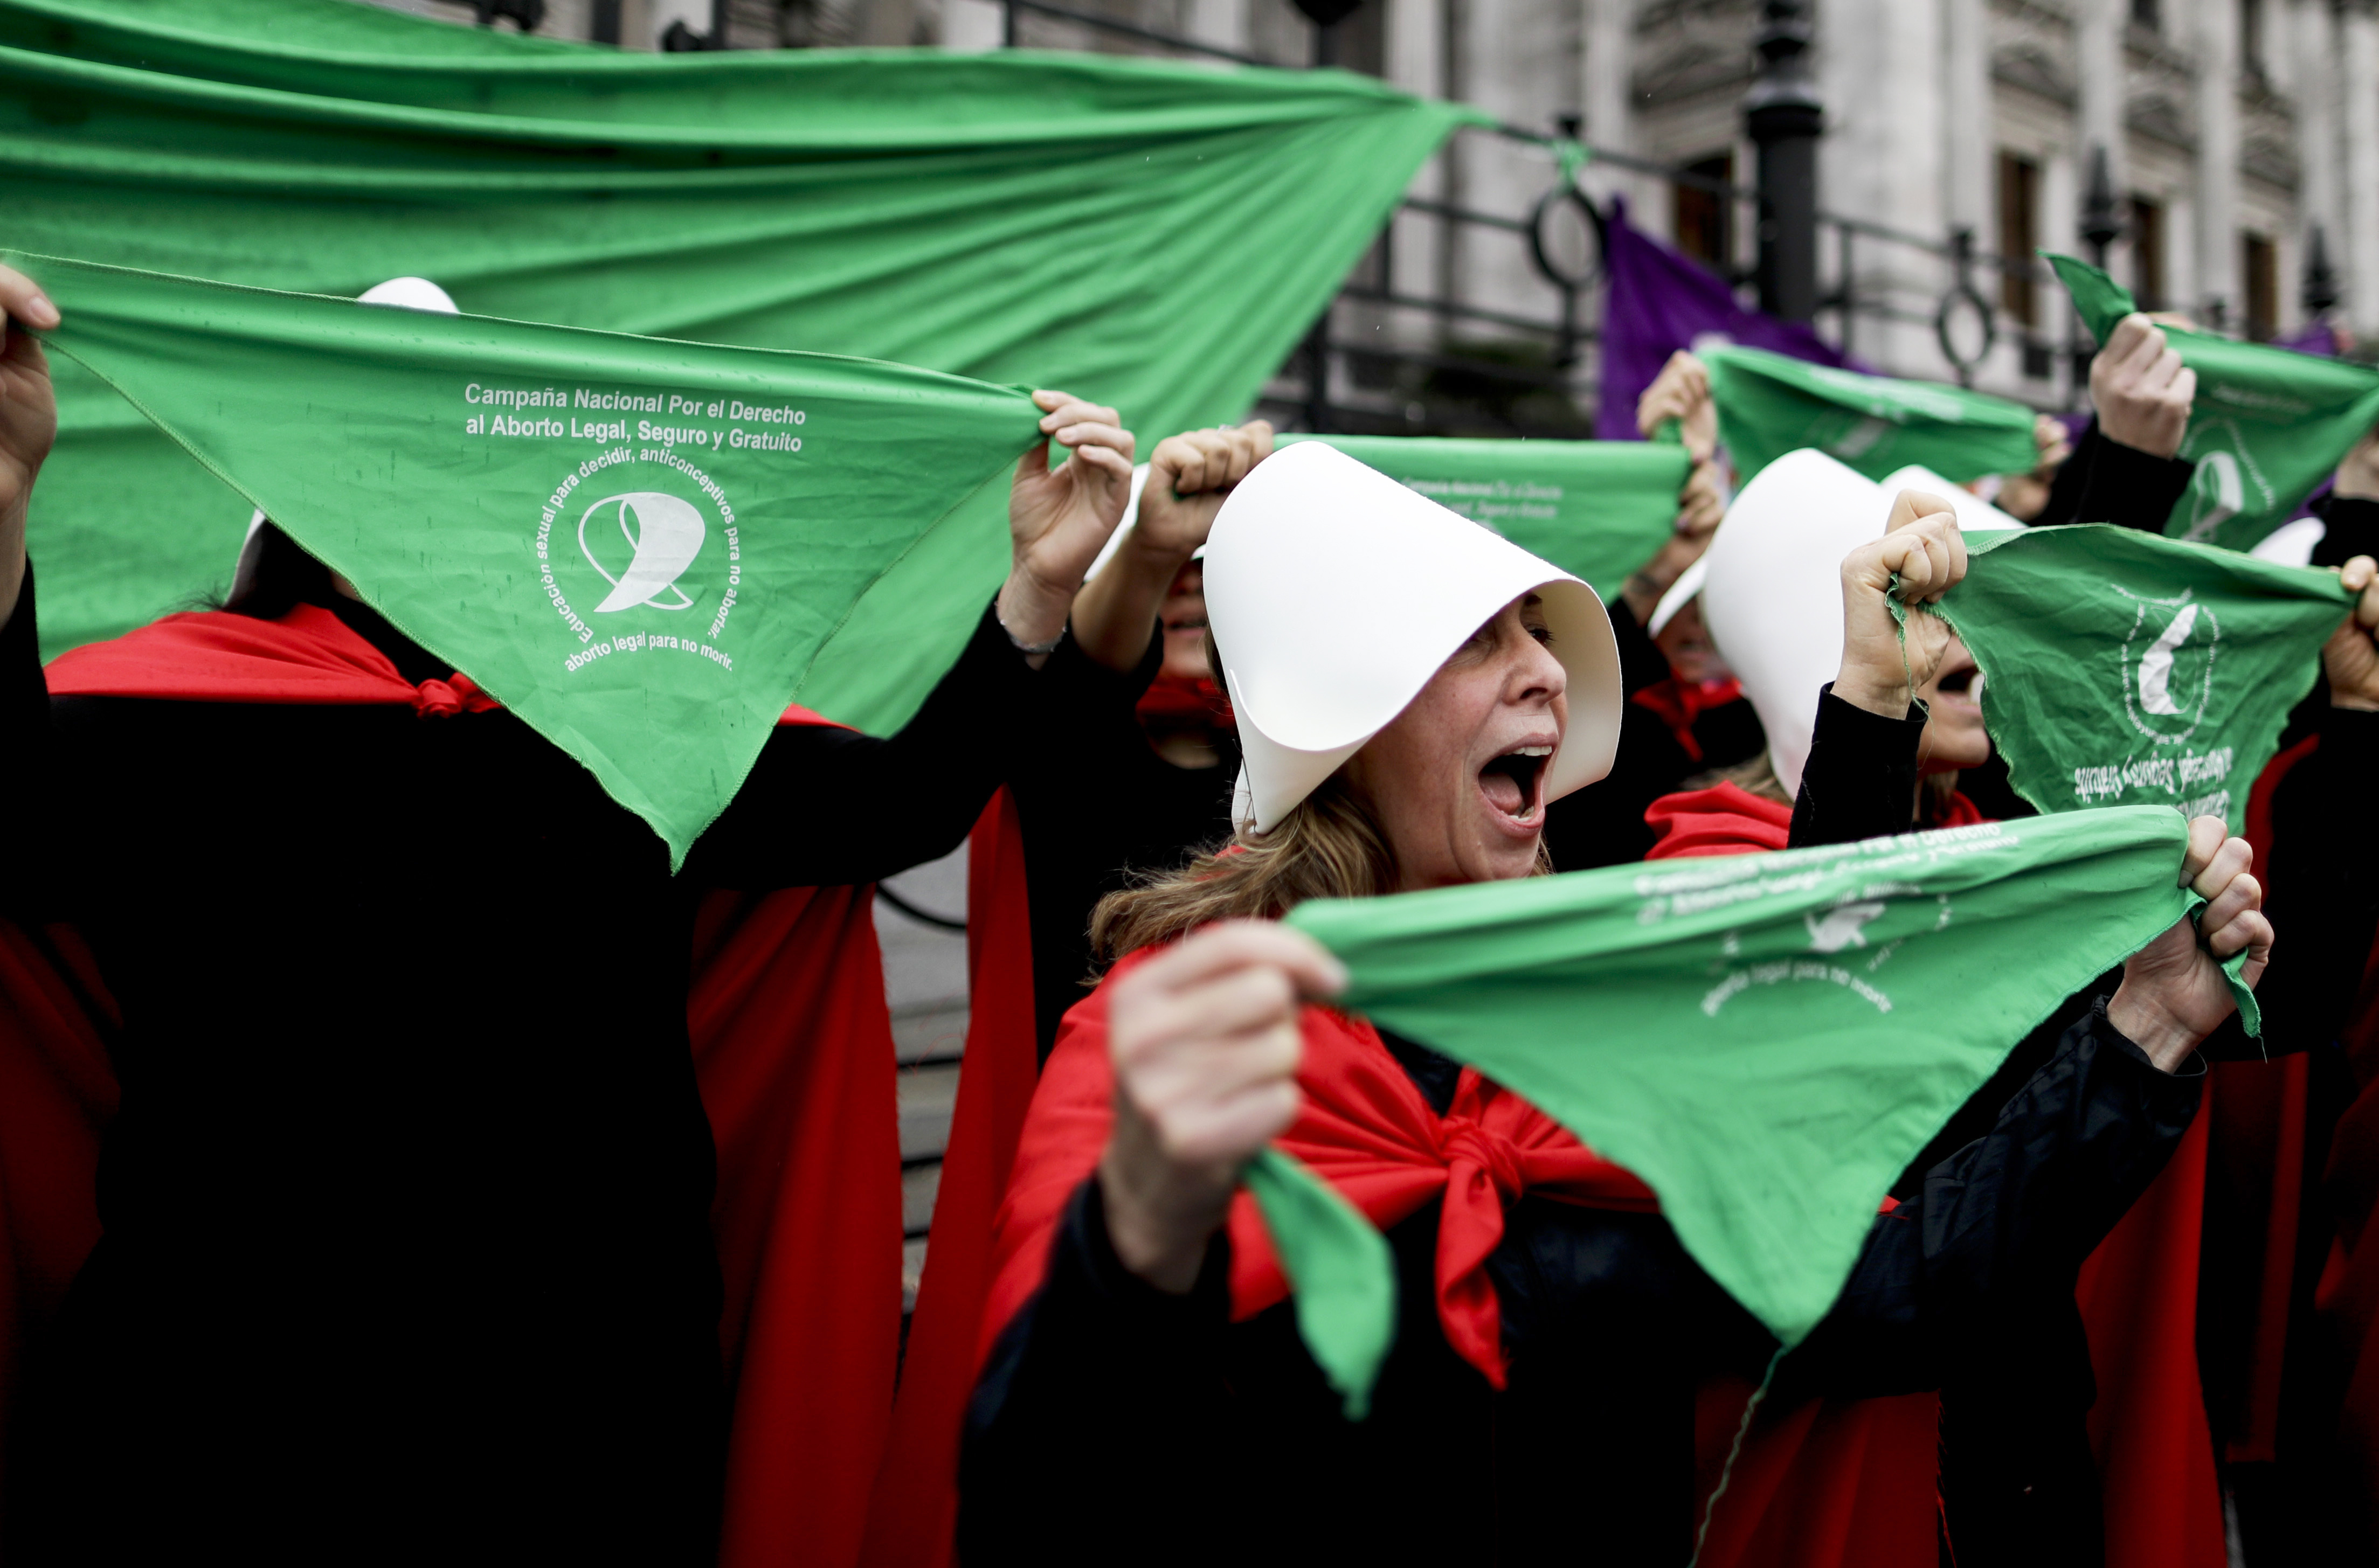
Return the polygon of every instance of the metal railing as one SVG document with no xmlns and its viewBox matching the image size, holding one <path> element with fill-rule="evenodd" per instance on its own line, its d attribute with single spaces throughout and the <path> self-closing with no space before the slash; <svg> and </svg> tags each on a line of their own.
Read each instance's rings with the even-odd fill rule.
<svg viewBox="0 0 2379 1568">
<path fill-rule="evenodd" d="M 1599 301 L 1606 218 L 1559 169 L 1526 212 L 1496 212 L 1421 195 L 1407 195 L 1379 238 L 1266 390 L 1262 407 L 1279 423 L 1351 433 L 1495 433 L 1573 437 L 1589 431 L 1598 377 L 1588 351 L 1600 339 Z M 1819 304 L 1842 352 L 1858 354 L 1862 323 L 1927 326 L 1957 380 L 1970 386 L 2008 332 L 1995 281 L 2011 272 L 2054 289 L 2047 269 L 2032 258 L 2009 259 L 1976 248 L 1971 230 L 1956 229 L 1938 238 L 1823 211 L 1816 218 L 1835 281 Z M 1498 235 L 1523 247 L 1530 271 L 1551 293 L 1556 308 L 1544 316 L 1395 273 L 1399 225 L 1418 221 L 1447 226 L 1457 235 Z M 1505 123 L 1461 130 L 1577 156 L 1587 163 L 1715 195 L 1731 209 L 1729 232 L 1757 233 L 1768 215 L 1756 188 L 1707 174 L 1582 142 L 1574 117 L 1540 131 Z M 1003 0 L 1003 42 L 1017 44 L 1020 17 L 1041 17 L 1154 48 L 1235 64 L 1295 68 L 1294 65 L 1047 0 Z M 1947 275 L 1916 309 L 1905 285 L 1861 283 L 1859 264 L 1878 245 L 1924 254 Z M 2070 335 L 2053 342 L 2036 327 L 2018 324 L 2016 335 L 2026 380 L 2051 380 Z M 1430 344 L 1380 331 L 1382 315 L 1425 319 L 1437 328 Z M 1553 231 L 1566 224 L 1588 248 L 1583 261 L 1568 254 Z M 1753 281 L 1749 267 L 1713 269 L 1738 290 Z M 1491 328 L 1498 337 L 1484 343 L 1465 328 Z"/>
</svg>

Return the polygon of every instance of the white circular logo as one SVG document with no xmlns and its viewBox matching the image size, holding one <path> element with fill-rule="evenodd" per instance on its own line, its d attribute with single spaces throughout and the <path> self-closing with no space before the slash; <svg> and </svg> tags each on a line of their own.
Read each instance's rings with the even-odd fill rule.
<svg viewBox="0 0 2379 1568">
<path fill-rule="evenodd" d="M 2121 649 L 2125 708 L 2131 722 L 2139 732 L 2160 744 L 2188 740 L 2204 720 L 2211 694 L 2219 636 L 2218 620 L 2210 606 L 2194 600 L 2187 591 L 2174 598 L 2154 599 L 2115 588 L 2136 603 L 2135 620 Z"/>
<path fill-rule="evenodd" d="M 676 611 L 692 608 L 694 600 L 675 585 L 700 551 L 706 534 L 701 512 L 681 498 L 658 491 L 632 491 L 606 497 L 588 505 L 577 524 L 578 543 L 589 564 L 611 585 L 609 595 L 593 609 L 598 614 L 640 608 Z M 617 573 L 605 565 L 606 551 L 625 563 Z M 625 550 L 609 537 L 615 529 Z M 674 596 L 675 602 L 664 602 L 663 595 Z"/>
</svg>

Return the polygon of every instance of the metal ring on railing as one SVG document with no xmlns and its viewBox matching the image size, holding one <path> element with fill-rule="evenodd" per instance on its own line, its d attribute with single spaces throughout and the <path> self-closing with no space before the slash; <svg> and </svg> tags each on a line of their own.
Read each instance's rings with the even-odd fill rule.
<svg viewBox="0 0 2379 1568">
<path fill-rule="evenodd" d="M 1534 205 L 1528 226 L 1533 262 L 1543 276 L 1557 287 L 1573 293 L 1588 287 L 1601 273 L 1604 258 L 1603 218 L 1591 202 L 1574 184 L 1564 183 L 1548 189 Z M 1592 240 L 1594 255 L 1585 271 L 1572 276 L 1555 265 L 1548 245 L 1546 221 L 1559 203 L 1569 202 L 1582 217 Z"/>
<path fill-rule="evenodd" d="M 1951 253 L 1957 279 L 1942 296 L 1933 319 L 1937 340 L 1946 359 L 1955 368 L 1962 386 L 1971 386 L 1974 370 L 1987 359 L 1997 339 L 1996 314 L 1986 296 L 1973 283 L 1974 235 L 1972 228 L 1961 226 L 1951 233 Z M 1970 306 L 1982 325 L 1982 344 L 1971 357 L 1958 352 L 1950 331 L 1953 312 L 1961 301 Z"/>
</svg>

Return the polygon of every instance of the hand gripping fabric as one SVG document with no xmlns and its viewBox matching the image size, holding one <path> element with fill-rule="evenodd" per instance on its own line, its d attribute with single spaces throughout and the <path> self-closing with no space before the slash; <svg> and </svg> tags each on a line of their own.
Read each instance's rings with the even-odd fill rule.
<svg viewBox="0 0 2379 1568">
<path fill-rule="evenodd" d="M 672 867 L 728 803 L 821 649 L 873 585 L 967 496 L 994 480 L 1035 438 L 1038 411 L 1023 392 L 869 360 L 676 343 L 247 289 L 45 258 L 10 255 L 58 303 L 65 323 L 44 341 L 118 389 L 162 431 L 245 496 L 414 640 L 439 654 L 585 766 L 668 843 Z"/>
<path fill-rule="evenodd" d="M 2335 571 L 2280 565 L 2228 549 L 2172 540 L 2106 525 L 1969 534 L 1969 573 L 1934 607 L 1965 642 L 1984 673 L 1981 698 L 1987 729 L 2009 766 L 2011 785 L 2042 812 L 2063 812 L 2094 805 L 2155 803 L 2224 819 L 2233 834 L 2242 831 L 2250 788 L 2272 756 L 2288 712 L 2314 682 L 2322 645 L 2353 605 Z"/>
<path fill-rule="evenodd" d="M 1770 854 L 1604 870 L 1301 907 L 1288 918 L 1349 965 L 1348 1007 L 1474 1066 L 1649 1186 L 1684 1245 L 1711 1276 L 1789 1346 L 1817 1326 L 1846 1280 L 1888 1185 L 2022 1038 L 2079 984 L 2136 950 L 2200 902 L 2178 883 L 2186 825 L 2165 808 L 2117 808 Z"/>
<path fill-rule="evenodd" d="M 2165 325 L 2166 339 L 2198 380 L 2188 428 L 2178 454 L 2197 465 L 2192 485 L 2164 525 L 2167 535 L 2246 551 L 2287 521 L 2379 416 L 2379 368 Z M 2044 252 L 2098 343 L 2105 344 L 2117 323 L 2138 308 L 2131 294 L 2098 269 L 2070 257 Z"/>
</svg>

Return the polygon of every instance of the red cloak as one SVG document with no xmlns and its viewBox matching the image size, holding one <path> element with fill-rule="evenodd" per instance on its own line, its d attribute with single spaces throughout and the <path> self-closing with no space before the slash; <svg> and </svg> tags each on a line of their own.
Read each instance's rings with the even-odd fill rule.
<svg viewBox="0 0 2379 1568">
<path fill-rule="evenodd" d="M 1501 1386 L 1500 1306 L 1482 1265 L 1501 1236 L 1505 1208 L 1523 1189 L 1587 1206 L 1656 1212 L 1657 1197 L 1632 1174 L 1595 1154 L 1530 1104 L 1465 1067 L 1447 1116 L 1439 1118 L 1365 1021 L 1310 1006 L 1302 1011 L 1304 1109 L 1280 1144 L 1324 1176 L 1379 1226 L 1392 1225 L 1430 1201 L 1442 1205 L 1437 1290 L 1440 1323 L 1454 1349 Z M 1813 1403 L 1764 1418 L 1735 1465 L 1699 1560 L 1721 1568 L 1898 1568 L 1932 1559 L 1935 1521 L 1932 1460 L 1937 1401 L 1930 1395 L 1840 1405 Z M 998 1226 L 996 1281 L 984 1321 L 979 1357 L 1039 1286 L 1064 1204 L 1096 1165 L 1112 1120 L 1105 986 L 1068 1013 L 1026 1125 Z M 1254 1203 L 1242 1192 L 1230 1211 L 1233 1316 L 1241 1321 L 1284 1298 L 1288 1291 Z M 1751 1387 L 1730 1381 L 1705 1389 L 1697 1421 L 1700 1493 L 1712 1491 Z"/>
<path fill-rule="evenodd" d="M 2108 1568 L 2219 1568 L 2228 1561 L 2220 1495 L 2195 1350 L 2198 1257 L 2205 1180 L 2208 1114 L 2203 1107 L 2195 1124 L 2157 1179 L 2085 1262 L 2076 1289 L 2099 1392 L 2088 1422 L 2103 1484 Z M 1787 844 L 1792 808 L 1725 786 L 1664 797 L 1647 810 L 1647 822 L 1667 830 L 1647 859 L 1782 850 Z M 1937 1450 L 1903 1441 L 1898 1445 L 1865 1443 L 1866 1475 L 1830 1462 L 1818 1442 L 1802 1441 L 1802 1453 L 1817 1459 L 1817 1473 L 1780 1492 L 1797 1517 L 1808 1510 L 1807 1491 L 1856 1495 L 1938 1499 Z M 1935 1405 L 1935 1395 L 1826 1403 L 1815 1424 L 1887 1422 L 1914 1434 L 1914 1402 Z M 1800 1412 L 1762 1412 L 1754 1434 L 1781 1445 L 1795 1441 L 1786 1429 Z M 1939 826 L 1965 826 L 1988 820 L 1962 794 L 1954 794 Z M 1911 1537 L 1904 1554 L 1868 1560 L 1916 1562 L 1925 1557 Z M 1861 1501 L 1858 1528 L 1865 1535 L 1867 1502 Z M 1906 1405 L 1903 1414 L 1869 1408 Z M 1781 1519 L 1787 1531 L 1806 1526 Z"/>
<path fill-rule="evenodd" d="M 727 1568 L 856 1562 L 891 1421 L 900 1323 L 900 1200 L 895 1061 L 868 887 L 708 893 L 697 912 L 687 1017 L 696 1075 L 719 1153 L 714 1224 L 727 1295 L 720 1338 L 732 1403 L 720 1562 Z M 114 1022 L 115 1008 L 90 954 L 69 927 L 28 931 L 0 921 L 0 1421 L 5 1419 L 28 1332 L 52 1312 L 100 1233 L 93 1186 L 100 1138 L 115 1108 L 115 1082 L 96 1021 Z M 405 704 L 428 719 L 495 706 L 465 676 L 410 684 L 385 657 L 328 611 L 304 605 L 276 622 L 215 612 L 174 616 L 117 640 L 72 651 L 48 667 L 52 693 L 249 703 Z M 1014 843 L 1013 813 L 1001 796 L 978 826 L 973 902 L 990 909 L 1021 901 L 1021 882 L 984 874 L 984 843 Z M 1022 1003 L 1024 1067 L 1033 1061 L 1030 993 Z M 830 722 L 791 707 L 780 723 Z M 944 1203 L 972 1184 L 945 1180 Z"/>
</svg>

